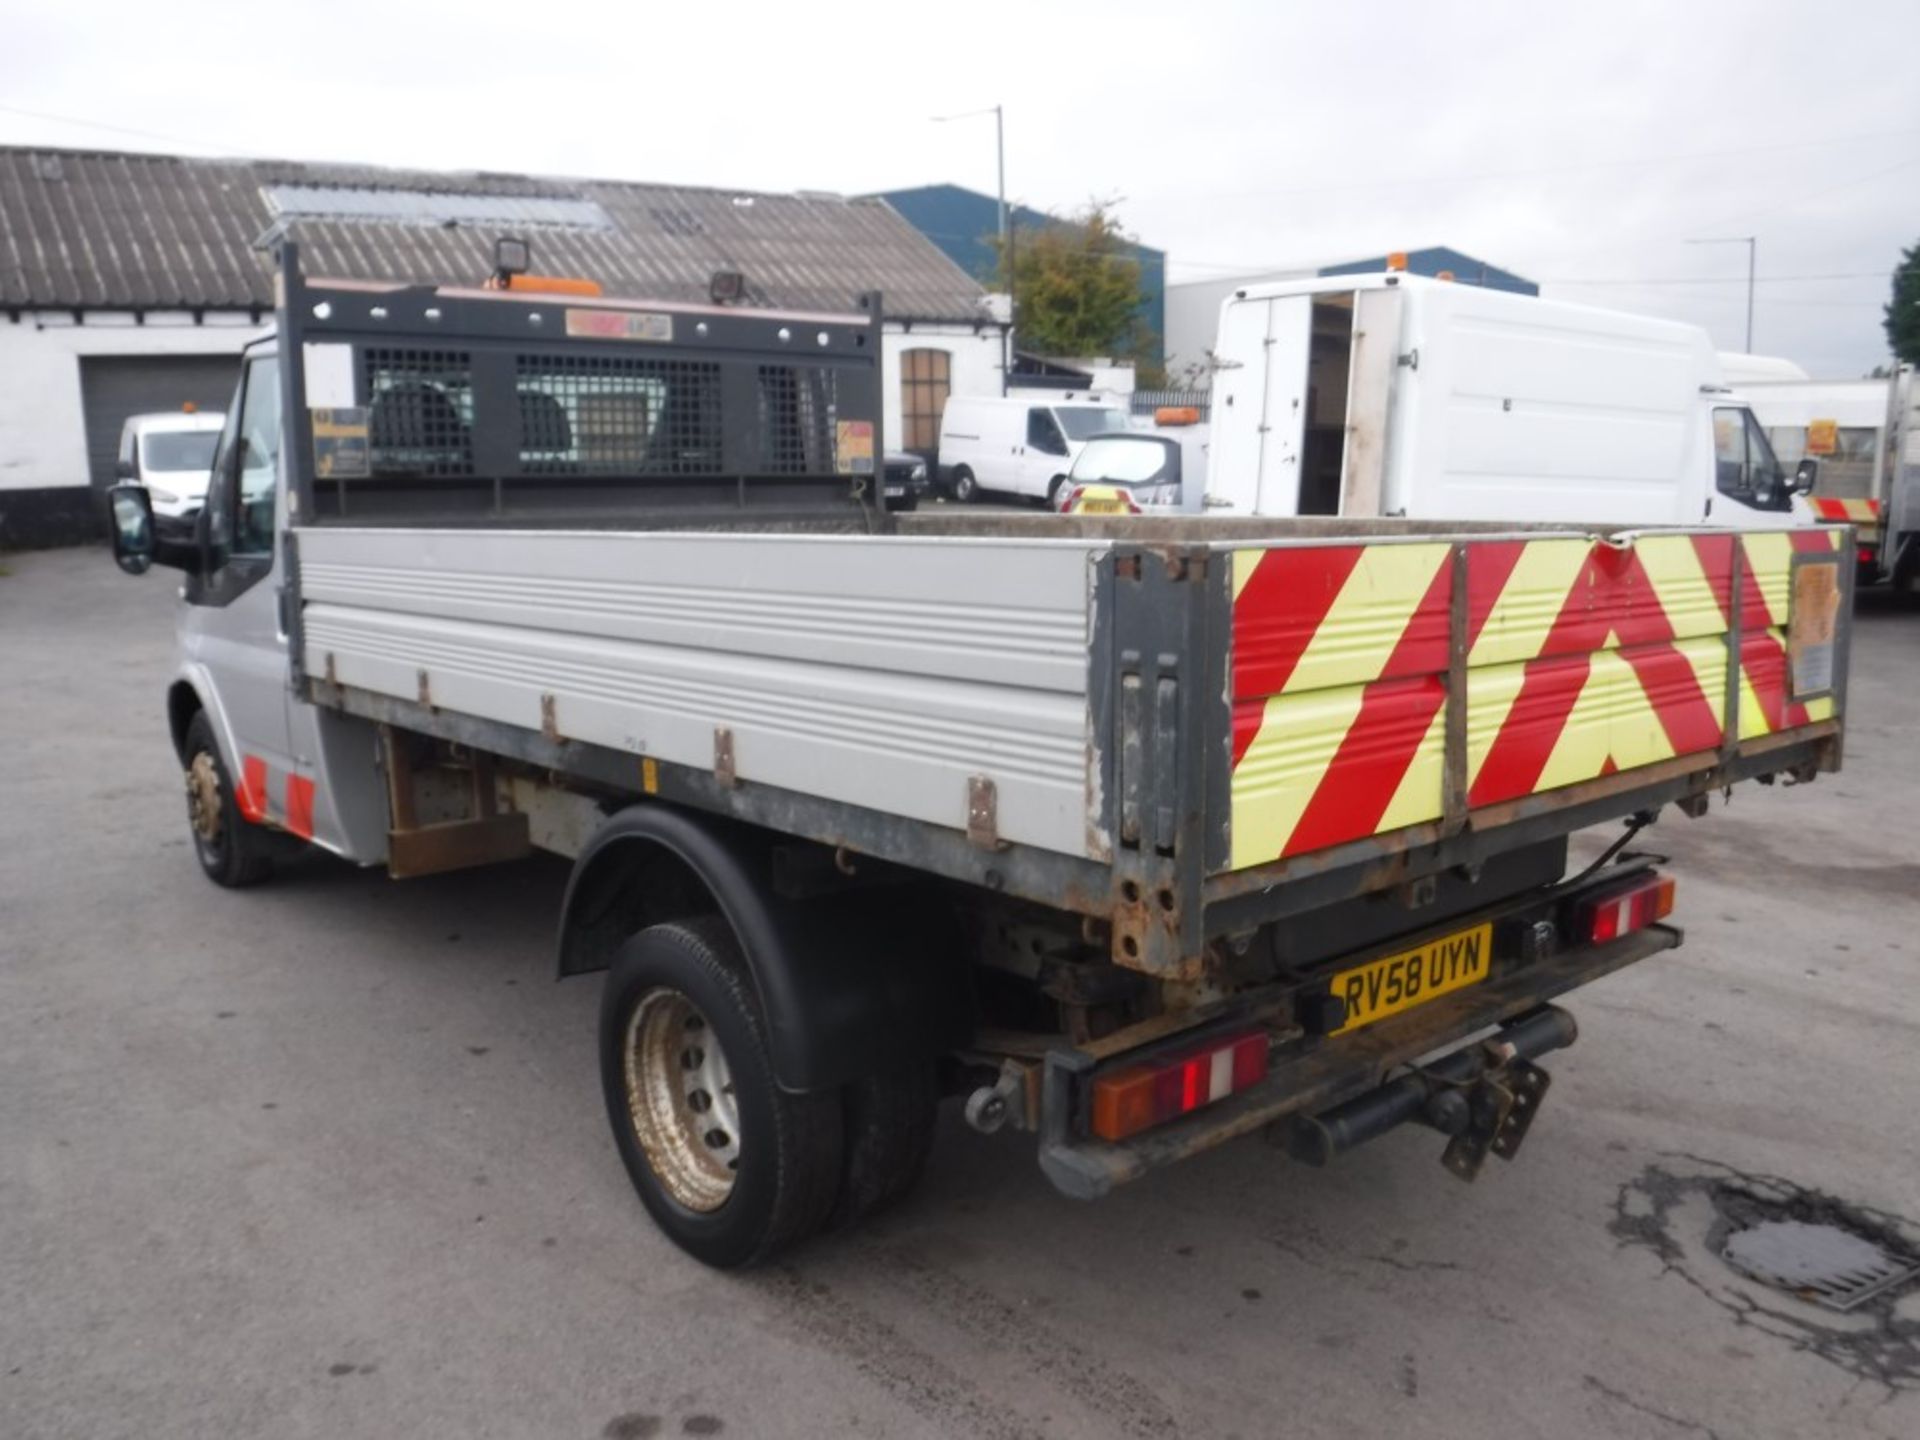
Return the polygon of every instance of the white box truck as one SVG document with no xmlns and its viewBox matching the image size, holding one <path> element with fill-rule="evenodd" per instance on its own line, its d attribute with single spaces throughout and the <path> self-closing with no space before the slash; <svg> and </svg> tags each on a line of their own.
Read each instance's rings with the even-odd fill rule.
<svg viewBox="0 0 1920 1440">
<path fill-rule="evenodd" d="M 1770 529 L 1796 522 L 1795 498 L 1812 486 L 1815 466 L 1788 473 L 1743 400 L 1723 384 L 1719 362 L 1704 331 L 1686 324 L 1394 273 L 1276 282 L 1236 291 L 1223 305 L 1215 354 L 1205 506 L 1224 514 L 1569 522 L 1653 525 L 1707 523 Z"/>
</svg>

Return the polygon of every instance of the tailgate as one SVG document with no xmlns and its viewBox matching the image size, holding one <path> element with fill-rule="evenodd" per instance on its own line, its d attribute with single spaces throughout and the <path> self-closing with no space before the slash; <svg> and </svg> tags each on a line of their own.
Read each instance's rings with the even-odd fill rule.
<svg viewBox="0 0 1920 1440">
<path fill-rule="evenodd" d="M 1630 789 L 1630 779 L 1709 770 L 1750 750 L 1830 733 L 1843 695 L 1851 566 L 1840 564 L 1841 531 L 1813 527 L 1780 531 L 1302 543 L 1231 550 L 1229 837 L 1224 870 L 1239 871 L 1393 833 L 1439 836 L 1501 822 L 1527 797 L 1580 798 Z"/>
</svg>

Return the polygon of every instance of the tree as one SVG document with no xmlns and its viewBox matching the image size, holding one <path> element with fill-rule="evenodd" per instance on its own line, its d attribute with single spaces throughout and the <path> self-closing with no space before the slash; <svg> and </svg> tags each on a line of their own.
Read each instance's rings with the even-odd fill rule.
<svg viewBox="0 0 1920 1440">
<path fill-rule="evenodd" d="M 1907 363 L 1920 365 L 1920 242 L 1904 250 L 1901 262 L 1893 273 L 1891 298 L 1885 310 L 1885 328 L 1890 347 L 1898 359 Z"/>
<path fill-rule="evenodd" d="M 1151 333 L 1138 314 L 1142 302 L 1141 265 L 1127 252 L 1133 238 L 1122 230 L 1109 205 L 1096 200 L 1079 213 L 1014 235 L 1011 256 L 998 253 L 996 273 L 1000 288 L 1008 287 L 1010 261 L 1016 332 L 1023 350 L 1049 356 L 1139 358 L 1150 345 Z M 992 242 L 999 253 L 998 236 Z"/>
</svg>

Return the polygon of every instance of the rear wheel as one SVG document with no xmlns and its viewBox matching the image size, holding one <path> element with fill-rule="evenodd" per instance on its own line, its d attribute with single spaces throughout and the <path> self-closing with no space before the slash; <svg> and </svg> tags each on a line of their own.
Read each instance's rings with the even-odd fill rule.
<svg viewBox="0 0 1920 1440">
<path fill-rule="evenodd" d="M 808 1236 L 827 1221 L 841 1189 L 844 1122 L 838 1093 L 793 1095 L 780 1089 L 773 1077 L 765 1020 L 737 941 L 719 916 L 648 927 L 621 948 L 612 967 L 602 999 L 599 1036 L 603 1090 L 621 1158 L 648 1212 L 673 1241 L 702 1262 L 725 1269 L 758 1263 Z"/>
<path fill-rule="evenodd" d="M 978 485 L 973 473 L 966 465 L 955 467 L 951 477 L 951 485 L 953 497 L 956 502 L 964 504 L 972 503 L 978 496 Z"/>
<path fill-rule="evenodd" d="M 924 1061 L 889 1074 L 865 1078 L 846 1086 L 844 1104 L 847 1168 L 833 1222 L 844 1226 L 883 1210 L 905 1197 L 919 1183 L 931 1152 L 935 1130 L 938 1094 L 933 1065 Z"/>
<path fill-rule="evenodd" d="M 188 815 L 196 856 L 206 876 L 227 889 L 252 885 L 272 873 L 271 835 L 241 816 L 230 777 L 221 759 L 211 724 L 204 710 L 194 714 L 185 734 L 185 784 Z"/>
</svg>

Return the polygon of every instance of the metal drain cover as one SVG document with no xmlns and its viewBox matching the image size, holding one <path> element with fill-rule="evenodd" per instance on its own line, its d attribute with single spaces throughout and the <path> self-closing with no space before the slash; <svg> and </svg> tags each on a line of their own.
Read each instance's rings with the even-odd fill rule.
<svg viewBox="0 0 1920 1440">
<path fill-rule="evenodd" d="M 1732 1231 L 1723 1242 L 1722 1256 L 1730 1265 L 1753 1279 L 1843 1313 L 1920 1274 L 1920 1263 L 1839 1226 L 1788 1220 L 1770 1220 Z"/>
</svg>

